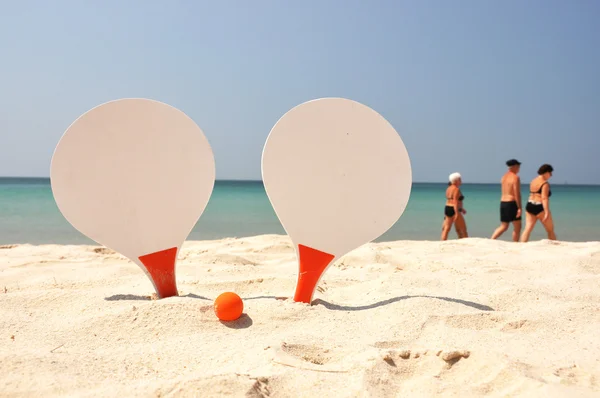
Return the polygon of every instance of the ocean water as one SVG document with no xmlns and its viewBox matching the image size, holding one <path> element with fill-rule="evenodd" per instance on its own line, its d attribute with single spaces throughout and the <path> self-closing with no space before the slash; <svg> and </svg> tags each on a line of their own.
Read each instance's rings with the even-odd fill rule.
<svg viewBox="0 0 600 398">
<path fill-rule="evenodd" d="M 58 209 L 52 195 L 49 178 L 0 178 L 0 244 L 28 243 L 35 244 L 96 244 L 68 224 Z M 194 240 L 217 239 L 227 237 L 240 237 L 264 234 L 285 234 L 284 230 L 279 222 L 267 197 L 261 181 L 217 181 L 208 206 L 188 238 Z M 552 185 L 551 207 L 555 221 L 555 229 L 559 240 L 572 241 L 600 241 L 600 186 Z M 439 240 L 447 185 L 442 183 L 414 183 L 408 207 L 397 223 L 376 241 L 411 240 Z M 461 188 L 465 197 L 464 206 L 468 213 L 466 219 L 470 237 L 489 237 L 499 224 L 499 184 L 464 184 Z M 530 239 L 537 240 L 547 237 L 539 222 Z M 511 229 L 502 236 L 501 240 L 509 240 Z M 453 229 L 448 239 L 457 239 Z M 523 186 L 522 193 L 528 193 L 528 186 Z"/>
</svg>

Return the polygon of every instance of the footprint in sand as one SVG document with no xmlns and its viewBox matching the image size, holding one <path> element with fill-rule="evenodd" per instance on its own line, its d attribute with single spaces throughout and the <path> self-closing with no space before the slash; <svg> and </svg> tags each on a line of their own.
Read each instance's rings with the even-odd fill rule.
<svg viewBox="0 0 600 398">
<path fill-rule="evenodd" d="M 507 323 L 503 326 L 501 330 L 507 332 L 512 331 L 523 328 L 530 321 L 526 320 L 515 320 L 517 321 L 512 321 Z"/>
<path fill-rule="evenodd" d="M 282 343 L 282 351 L 286 353 L 294 356 L 310 363 L 318 365 L 323 365 L 330 361 L 332 357 L 332 355 L 329 349 L 326 349 L 315 346 L 304 345 L 300 344 L 290 344 Z"/>
<path fill-rule="evenodd" d="M 514 331 L 530 325 L 530 321 L 526 319 L 520 319 L 508 321 L 502 316 L 496 314 L 482 313 L 474 314 L 455 315 L 443 317 L 444 324 L 452 328 L 478 330 L 500 328 L 501 331 L 506 332 Z"/>
<path fill-rule="evenodd" d="M 409 380 L 435 380 L 440 378 L 444 373 L 449 371 L 453 366 L 464 358 L 469 358 L 471 354 L 468 350 L 447 349 L 443 350 L 398 350 L 381 351 L 380 356 L 373 361 L 371 366 L 365 370 L 363 378 L 363 388 L 369 396 L 404 396 L 400 393 Z"/>
<path fill-rule="evenodd" d="M 246 396 L 248 398 L 261 398 L 270 397 L 271 393 L 269 385 L 269 379 L 266 377 L 258 377 L 255 382 L 249 391 L 247 391 Z"/>
<path fill-rule="evenodd" d="M 431 351 L 427 350 L 418 351 L 404 350 L 393 350 L 384 353 L 382 356 L 383 360 L 390 365 L 396 366 L 396 362 L 393 358 L 399 358 L 403 360 L 416 359 L 431 355 Z M 469 358 L 471 352 L 467 350 L 455 350 L 439 350 L 435 351 L 435 356 L 439 357 L 450 367 L 460 360 L 462 358 Z"/>
<path fill-rule="evenodd" d="M 484 313 L 478 313 L 474 314 L 470 314 L 454 315 L 443 317 L 444 324 L 453 328 L 477 330 L 490 329 L 498 327 L 499 322 L 503 322 L 501 318 L 494 314 Z"/>
<path fill-rule="evenodd" d="M 466 350 L 440 350 L 435 354 L 447 363 L 449 368 L 463 358 L 470 358 L 470 351 Z"/>
<path fill-rule="evenodd" d="M 345 360 L 351 353 L 337 349 L 331 349 L 312 345 L 296 344 L 291 344 L 283 342 L 280 347 L 274 350 L 275 354 L 273 360 L 275 363 L 296 368 L 324 372 L 335 372 L 342 373 L 348 371 Z"/>
<path fill-rule="evenodd" d="M 597 380 L 595 376 L 588 372 L 575 365 L 567 367 L 563 367 L 555 370 L 553 374 L 561 379 L 561 384 L 572 385 L 582 385 L 587 387 L 596 388 L 600 384 L 600 380 Z"/>
</svg>

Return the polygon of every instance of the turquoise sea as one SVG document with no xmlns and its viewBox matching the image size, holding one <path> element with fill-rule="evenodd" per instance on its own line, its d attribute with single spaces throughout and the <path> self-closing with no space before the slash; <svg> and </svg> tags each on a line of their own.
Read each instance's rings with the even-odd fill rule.
<svg viewBox="0 0 600 398">
<path fill-rule="evenodd" d="M 63 218 L 53 199 L 49 178 L 0 178 L 0 244 L 28 243 L 35 244 L 96 244 L 76 230 Z M 240 237 L 264 234 L 285 234 L 272 208 L 261 181 L 217 181 L 209 204 L 188 239 L 193 240 L 217 239 L 227 237 Z M 562 185 L 552 184 L 551 207 L 555 221 L 558 240 L 569 241 L 600 241 L 600 186 Z M 408 240 L 439 240 L 447 185 L 443 183 L 414 183 L 408 207 L 398 222 L 377 241 Z M 489 237 L 499 223 L 499 184 L 464 184 L 462 188 L 465 198 L 464 206 L 468 213 L 466 217 L 470 237 Z M 530 240 L 538 240 L 547 236 L 539 223 Z M 510 240 L 510 229 L 502 236 L 501 240 Z M 449 239 L 457 239 L 453 230 Z M 522 192 L 528 192 L 528 186 L 523 186 Z"/>
</svg>

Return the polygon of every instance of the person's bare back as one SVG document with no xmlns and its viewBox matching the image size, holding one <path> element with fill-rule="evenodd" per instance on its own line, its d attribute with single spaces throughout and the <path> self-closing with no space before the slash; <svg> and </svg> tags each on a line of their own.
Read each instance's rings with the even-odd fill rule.
<svg viewBox="0 0 600 398">
<path fill-rule="evenodd" d="M 520 177 L 510 170 L 501 178 L 501 201 L 506 202 L 517 201 L 517 198 L 520 187 Z"/>
</svg>

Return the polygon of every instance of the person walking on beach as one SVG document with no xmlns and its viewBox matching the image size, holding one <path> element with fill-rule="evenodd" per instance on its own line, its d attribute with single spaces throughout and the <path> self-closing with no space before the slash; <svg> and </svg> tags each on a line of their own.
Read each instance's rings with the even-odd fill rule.
<svg viewBox="0 0 600 398">
<path fill-rule="evenodd" d="M 448 236 L 453 224 L 454 224 L 459 239 L 468 237 L 466 223 L 463 215 L 467 213 L 463 206 L 464 195 L 460 192 L 460 187 L 462 184 L 462 179 L 460 173 L 452 173 L 449 177 L 448 187 L 446 191 L 446 203 L 444 211 L 444 220 L 442 228 L 441 240 L 447 240 Z"/>
<path fill-rule="evenodd" d="M 548 235 L 548 239 L 552 240 L 556 240 L 552 215 L 550 210 L 549 199 L 552 193 L 548 181 L 551 177 L 553 172 L 553 167 L 548 164 L 543 164 L 538 171 L 538 176 L 533 179 L 530 184 L 530 193 L 526 209 L 526 224 L 520 239 L 521 242 L 527 242 L 534 227 L 537 221 L 541 221 Z"/>
<path fill-rule="evenodd" d="M 521 163 L 517 159 L 512 159 L 505 162 L 509 169 L 504 175 L 501 180 L 500 225 L 494 232 L 491 239 L 498 239 L 509 227 L 509 223 L 513 224 L 512 240 L 518 243 L 521 230 L 522 209 L 521 202 L 521 181 L 518 175 Z"/>
</svg>

